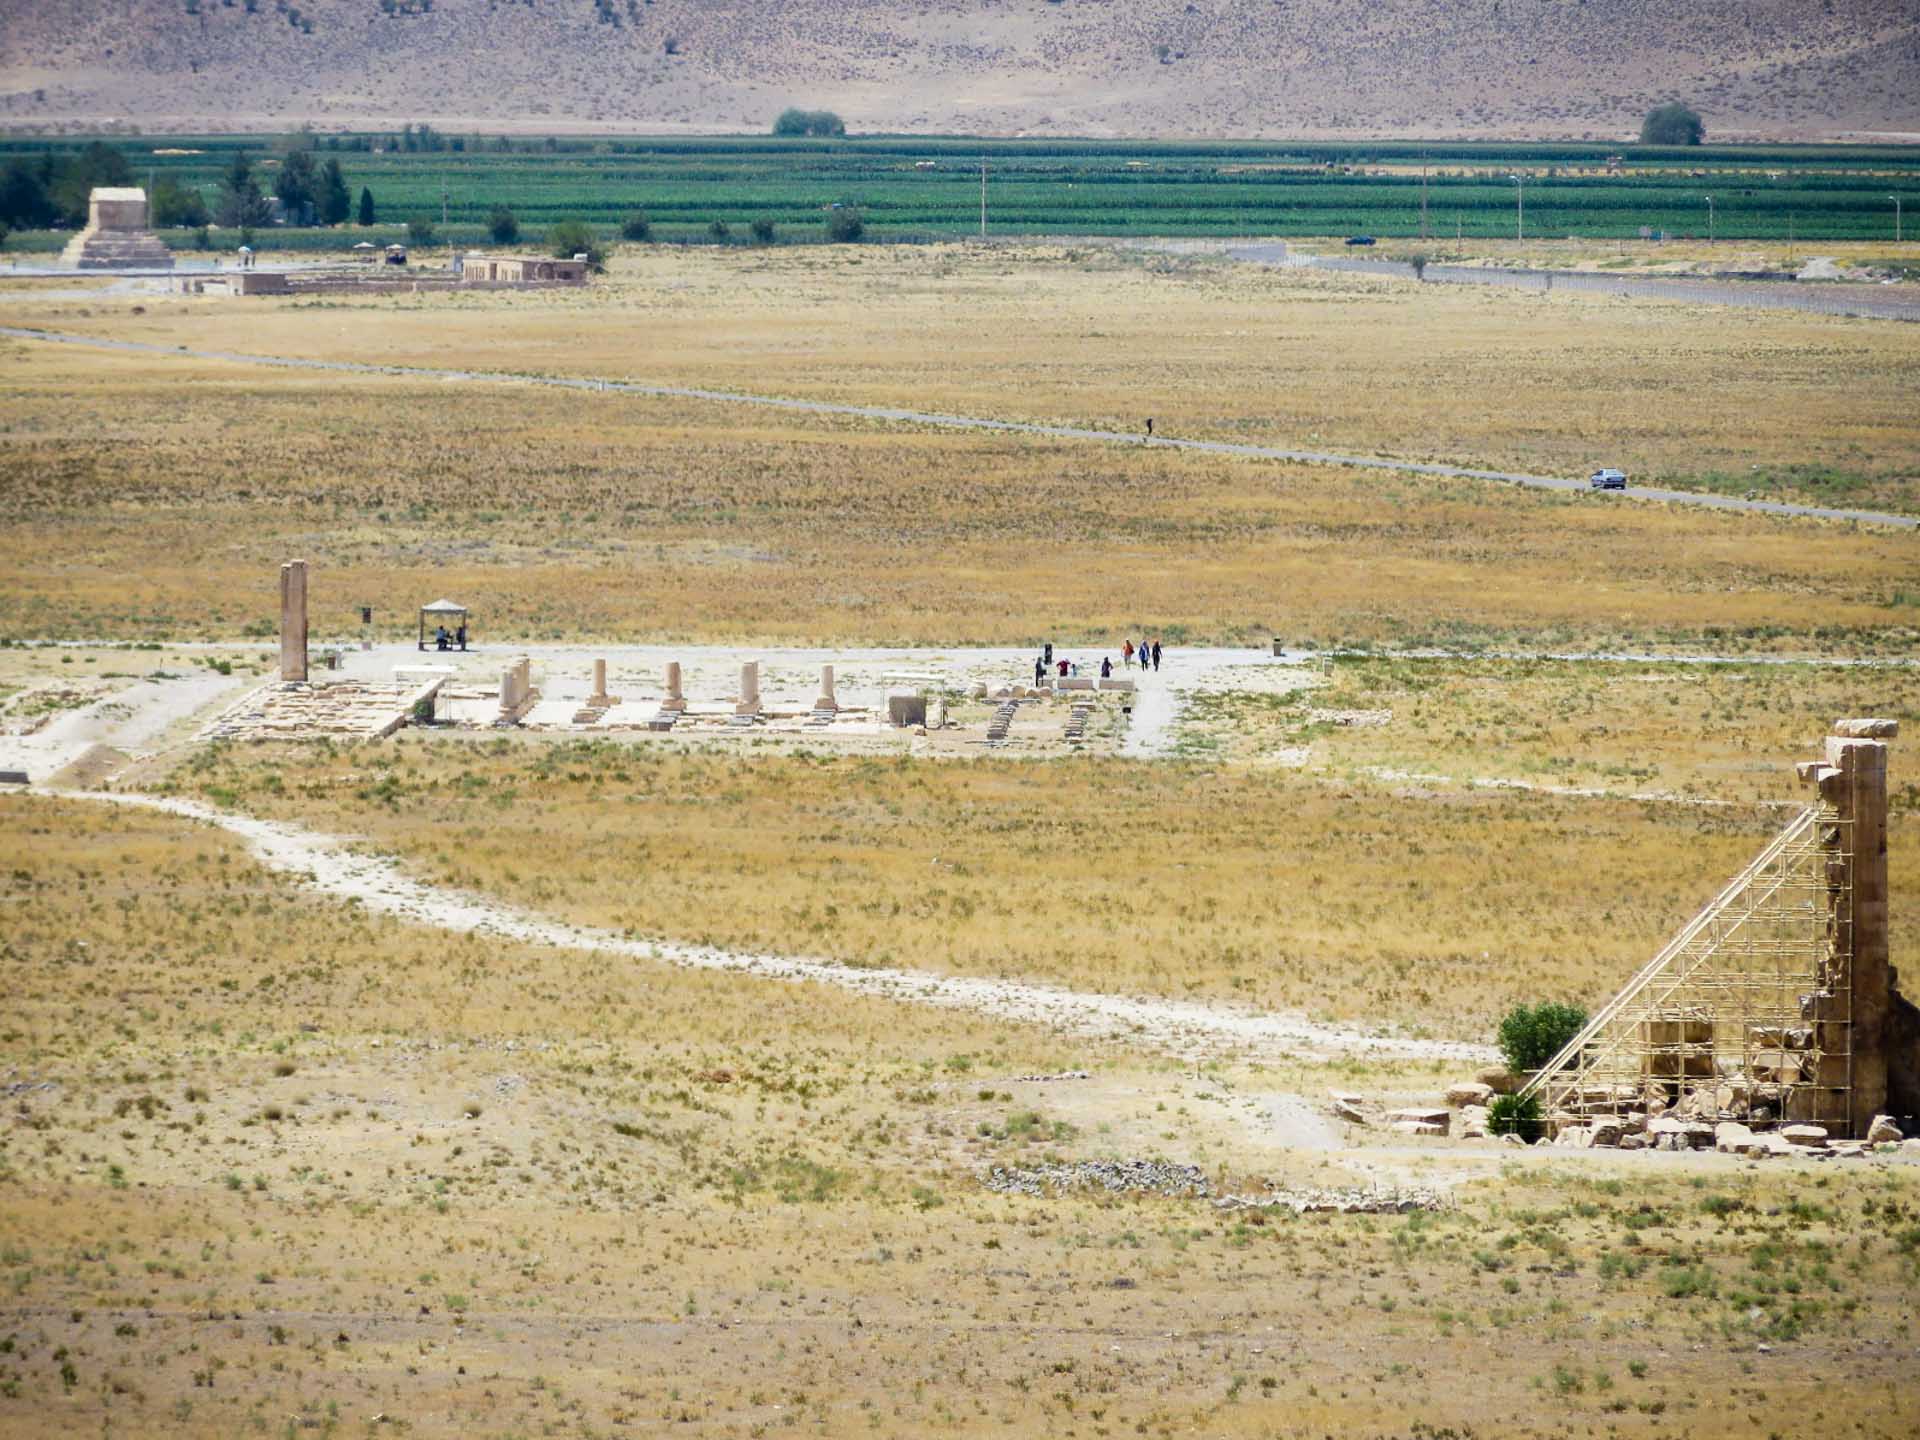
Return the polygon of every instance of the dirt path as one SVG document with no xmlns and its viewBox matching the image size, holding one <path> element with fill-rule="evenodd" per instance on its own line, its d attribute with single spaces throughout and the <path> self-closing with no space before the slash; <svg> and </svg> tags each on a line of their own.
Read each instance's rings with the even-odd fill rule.
<svg viewBox="0 0 1920 1440">
<path fill-rule="evenodd" d="M 176 347 L 22 327 L 0 326 L 0 334 L 14 339 L 170 357 L 182 356 L 247 365 L 410 377 L 462 382 L 529 384 L 582 391 L 690 399 L 932 427 L 990 431 L 1104 443 L 1156 447 L 1249 458 L 1323 464 L 1452 478 L 1480 479 L 1545 489 L 1593 494 L 1584 479 L 1478 469 L 1442 464 L 1206 440 L 1159 437 L 1067 426 L 619 380 L 377 364 Z M 1920 517 L 1758 500 L 1706 493 L 1638 487 L 1597 496 L 1607 503 L 1658 501 L 1740 512 L 1848 521 L 1910 529 L 1920 526 Z"/>
<path fill-rule="evenodd" d="M 888 968 L 854 968 L 816 959 L 737 952 L 704 946 L 632 940 L 612 931 L 578 926 L 468 893 L 427 886 L 405 874 L 396 859 L 355 852 L 347 839 L 224 811 L 182 799 L 107 792 L 64 792 L 64 797 L 137 806 L 218 825 L 242 838 L 268 868 L 299 877 L 317 893 L 362 904 L 371 911 L 460 932 L 479 931 L 526 943 L 598 951 L 693 968 L 734 971 L 776 979 L 822 983 L 881 998 L 975 1012 L 1088 1037 L 1126 1039 L 1195 1060 L 1241 1049 L 1284 1050 L 1291 1059 L 1349 1056 L 1491 1061 L 1491 1047 L 1457 1042 L 1378 1036 L 1316 1024 L 1300 1016 L 1255 1013 L 1193 1002 L 1071 991 L 1041 984 L 964 976 L 942 976 Z"/>
</svg>

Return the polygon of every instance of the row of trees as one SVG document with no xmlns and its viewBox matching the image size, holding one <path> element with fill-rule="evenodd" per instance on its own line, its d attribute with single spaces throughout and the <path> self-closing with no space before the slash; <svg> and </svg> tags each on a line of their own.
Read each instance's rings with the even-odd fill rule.
<svg viewBox="0 0 1920 1440">
<path fill-rule="evenodd" d="M 597 266 L 603 257 L 597 234 L 583 221 L 567 219 L 549 228 L 546 240 L 556 256 L 565 257 L 586 251 Z M 842 206 L 831 211 L 825 228 L 826 238 L 839 244 L 859 241 L 864 236 L 864 222 L 857 208 Z M 517 243 L 522 233 L 515 211 L 505 205 L 495 205 L 488 221 L 489 235 L 495 243 L 505 245 Z M 621 239 L 637 244 L 653 240 L 653 226 L 645 212 L 633 212 L 620 225 Z M 768 245 L 779 239 L 777 225 L 771 218 L 759 217 L 750 222 L 748 230 L 755 242 Z M 410 222 L 409 235 L 416 245 L 430 243 L 434 232 L 430 218 Z M 708 227 L 709 237 L 725 243 L 733 238 L 732 228 L 725 221 L 715 220 Z"/>
<path fill-rule="evenodd" d="M 15 159 L 0 175 L 0 223 L 14 229 L 82 225 L 87 218 L 89 193 L 95 188 L 135 184 L 134 172 L 123 153 L 98 141 L 73 155 Z M 169 174 L 158 178 L 149 197 L 150 221 L 159 228 L 198 228 L 212 223 L 241 228 L 266 224 L 273 213 L 251 156 L 239 150 L 225 169 L 213 207 L 200 192 Z M 290 223 L 337 225 L 354 218 L 353 198 L 337 158 L 320 163 L 311 149 L 288 151 L 270 185 Z M 375 223 L 374 201 L 364 186 L 359 199 L 359 223 Z"/>
</svg>

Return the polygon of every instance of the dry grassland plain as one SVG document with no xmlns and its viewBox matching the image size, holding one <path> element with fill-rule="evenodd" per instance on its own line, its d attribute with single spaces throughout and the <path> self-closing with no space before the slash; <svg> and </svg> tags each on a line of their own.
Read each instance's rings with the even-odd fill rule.
<svg viewBox="0 0 1920 1440">
<path fill-rule="evenodd" d="M 1198 1069 L 1149 1049 L 842 993 L 414 927 L 304 895 L 221 833 L 160 815 L 13 793 L 0 797 L 0 1435 L 1354 1435 L 1911 1436 L 1920 1207 L 1916 1168 L 1431 1145 L 1288 1149 L 1268 1107 L 1339 1084 L 1412 1101 L 1462 1067 L 1234 1053 Z M 474 605 L 479 639 L 1009 644 L 1157 632 L 1172 642 L 1420 643 L 1908 658 L 1920 636 L 1912 536 L 1572 495 L 520 386 L 321 374 L 0 341 L 0 636 L 228 641 L 202 652 L 13 646 L 0 655 L 0 702 L 60 707 L 115 674 L 261 664 L 282 559 L 314 562 L 315 640 L 353 634 L 364 603 L 391 637 L 441 593 Z M 1192 695 L 1168 759 L 891 761 L 794 746 L 408 734 L 380 745 L 185 746 L 132 764 L 113 781 L 360 836 L 422 878 L 637 934 L 1301 1012 L 1352 1025 L 1477 1040 L 1514 999 L 1599 1000 L 1760 845 L 1800 794 L 1790 772 L 1838 714 L 1916 715 L 1913 670 L 1373 655 L 1308 661 L 1302 688 Z M 5 320 L 173 345 L 634 378 L 1095 424 L 1578 471 L 1605 459 L 1674 480 L 1744 465 L 1843 473 L 1849 502 L 1913 509 L 1920 332 L 1904 326 L 1424 288 L 1093 252 L 944 249 L 622 255 L 609 282 L 580 294 L 276 302 L 5 294 Z M 1439 1214 L 1257 1217 L 1172 1198 L 994 1195 L 980 1172 L 1052 1156 L 1192 1162 L 1221 1189 L 1393 1179 L 1453 1185 Z M 1895 961 L 1911 951 L 1916 792 L 1902 741 L 1894 746 Z"/>
<path fill-rule="evenodd" d="M 803 986 L 641 968 L 362 917 L 305 899 L 218 833 L 160 816 L 12 796 L 6 899 L 8 1110 L 0 1141 L 0 1274 L 8 1294 L 0 1357 L 0 1435 L 816 1435 L 1751 1435 L 1811 1424 L 1873 1437 L 1911 1434 L 1916 1400 L 1907 1379 L 1920 1267 L 1920 1198 L 1910 1168 L 1738 1169 L 1675 1157 L 1578 1164 L 1542 1153 L 1486 1156 L 1439 1215 L 1251 1218 L 1183 1199 L 994 1196 L 974 1178 L 983 1164 L 1162 1153 L 1199 1164 L 1224 1188 L 1278 1173 L 1296 1182 L 1351 1179 L 1339 1154 L 1276 1156 L 1240 1112 L 1273 1081 L 1254 1065 L 1185 1072 L 1149 1055 Z M 1098 1083 L 1021 1081 L 1065 1067 L 1092 1069 Z"/>
<path fill-rule="evenodd" d="M 350 629 L 364 603 L 397 628 L 423 600 L 457 590 L 491 636 L 1008 643 L 1149 629 L 1175 640 L 1478 641 L 1902 649 L 1917 637 L 1912 545 L 1902 535 L 1350 470 L 899 427 L 698 402 L 285 370 L 4 342 L 0 501 L 13 563 L 0 605 L 0 634 L 30 636 L 219 637 L 271 624 L 276 563 L 296 552 L 316 562 L 316 629 Z M 1668 482 L 1757 465 L 1760 488 L 1794 494 L 1795 475 L 1841 476 L 1819 496 L 1909 509 L 1920 458 L 1920 335 L 1913 327 L 1570 297 L 1537 298 L 1089 251 L 933 249 L 677 252 L 620 257 L 611 281 L 576 294 L 295 301 L 117 297 L 9 302 L 13 322 L 174 345 L 427 365 L 612 376 L 1114 427 L 1254 440 L 1581 473 L 1604 460 Z"/>
</svg>

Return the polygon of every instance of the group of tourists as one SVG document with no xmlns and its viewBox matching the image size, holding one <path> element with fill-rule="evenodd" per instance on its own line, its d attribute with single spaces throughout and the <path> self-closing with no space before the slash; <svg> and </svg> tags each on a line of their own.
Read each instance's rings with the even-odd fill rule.
<svg viewBox="0 0 1920 1440">
<path fill-rule="evenodd" d="M 1137 643 L 1130 637 L 1123 642 L 1122 651 L 1123 666 L 1131 671 L 1137 659 L 1140 670 L 1159 671 L 1162 657 L 1162 645 L 1158 639 L 1142 639 Z M 1045 685 L 1050 674 L 1055 674 L 1062 680 L 1080 675 L 1079 663 L 1063 657 L 1056 660 L 1052 643 L 1048 641 L 1034 663 L 1034 685 Z M 1100 678 L 1107 679 L 1113 675 L 1111 656 L 1102 656 L 1099 667 Z"/>
</svg>

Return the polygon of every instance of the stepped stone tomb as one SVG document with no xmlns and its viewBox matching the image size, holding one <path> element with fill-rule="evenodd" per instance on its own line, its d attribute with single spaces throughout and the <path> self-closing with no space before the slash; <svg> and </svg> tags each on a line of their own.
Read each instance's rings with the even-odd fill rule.
<svg viewBox="0 0 1920 1440">
<path fill-rule="evenodd" d="M 173 253 L 150 231 L 147 193 L 139 187 L 105 187 L 93 189 L 89 196 L 89 222 L 62 251 L 61 264 L 80 269 L 173 269 Z"/>
</svg>

